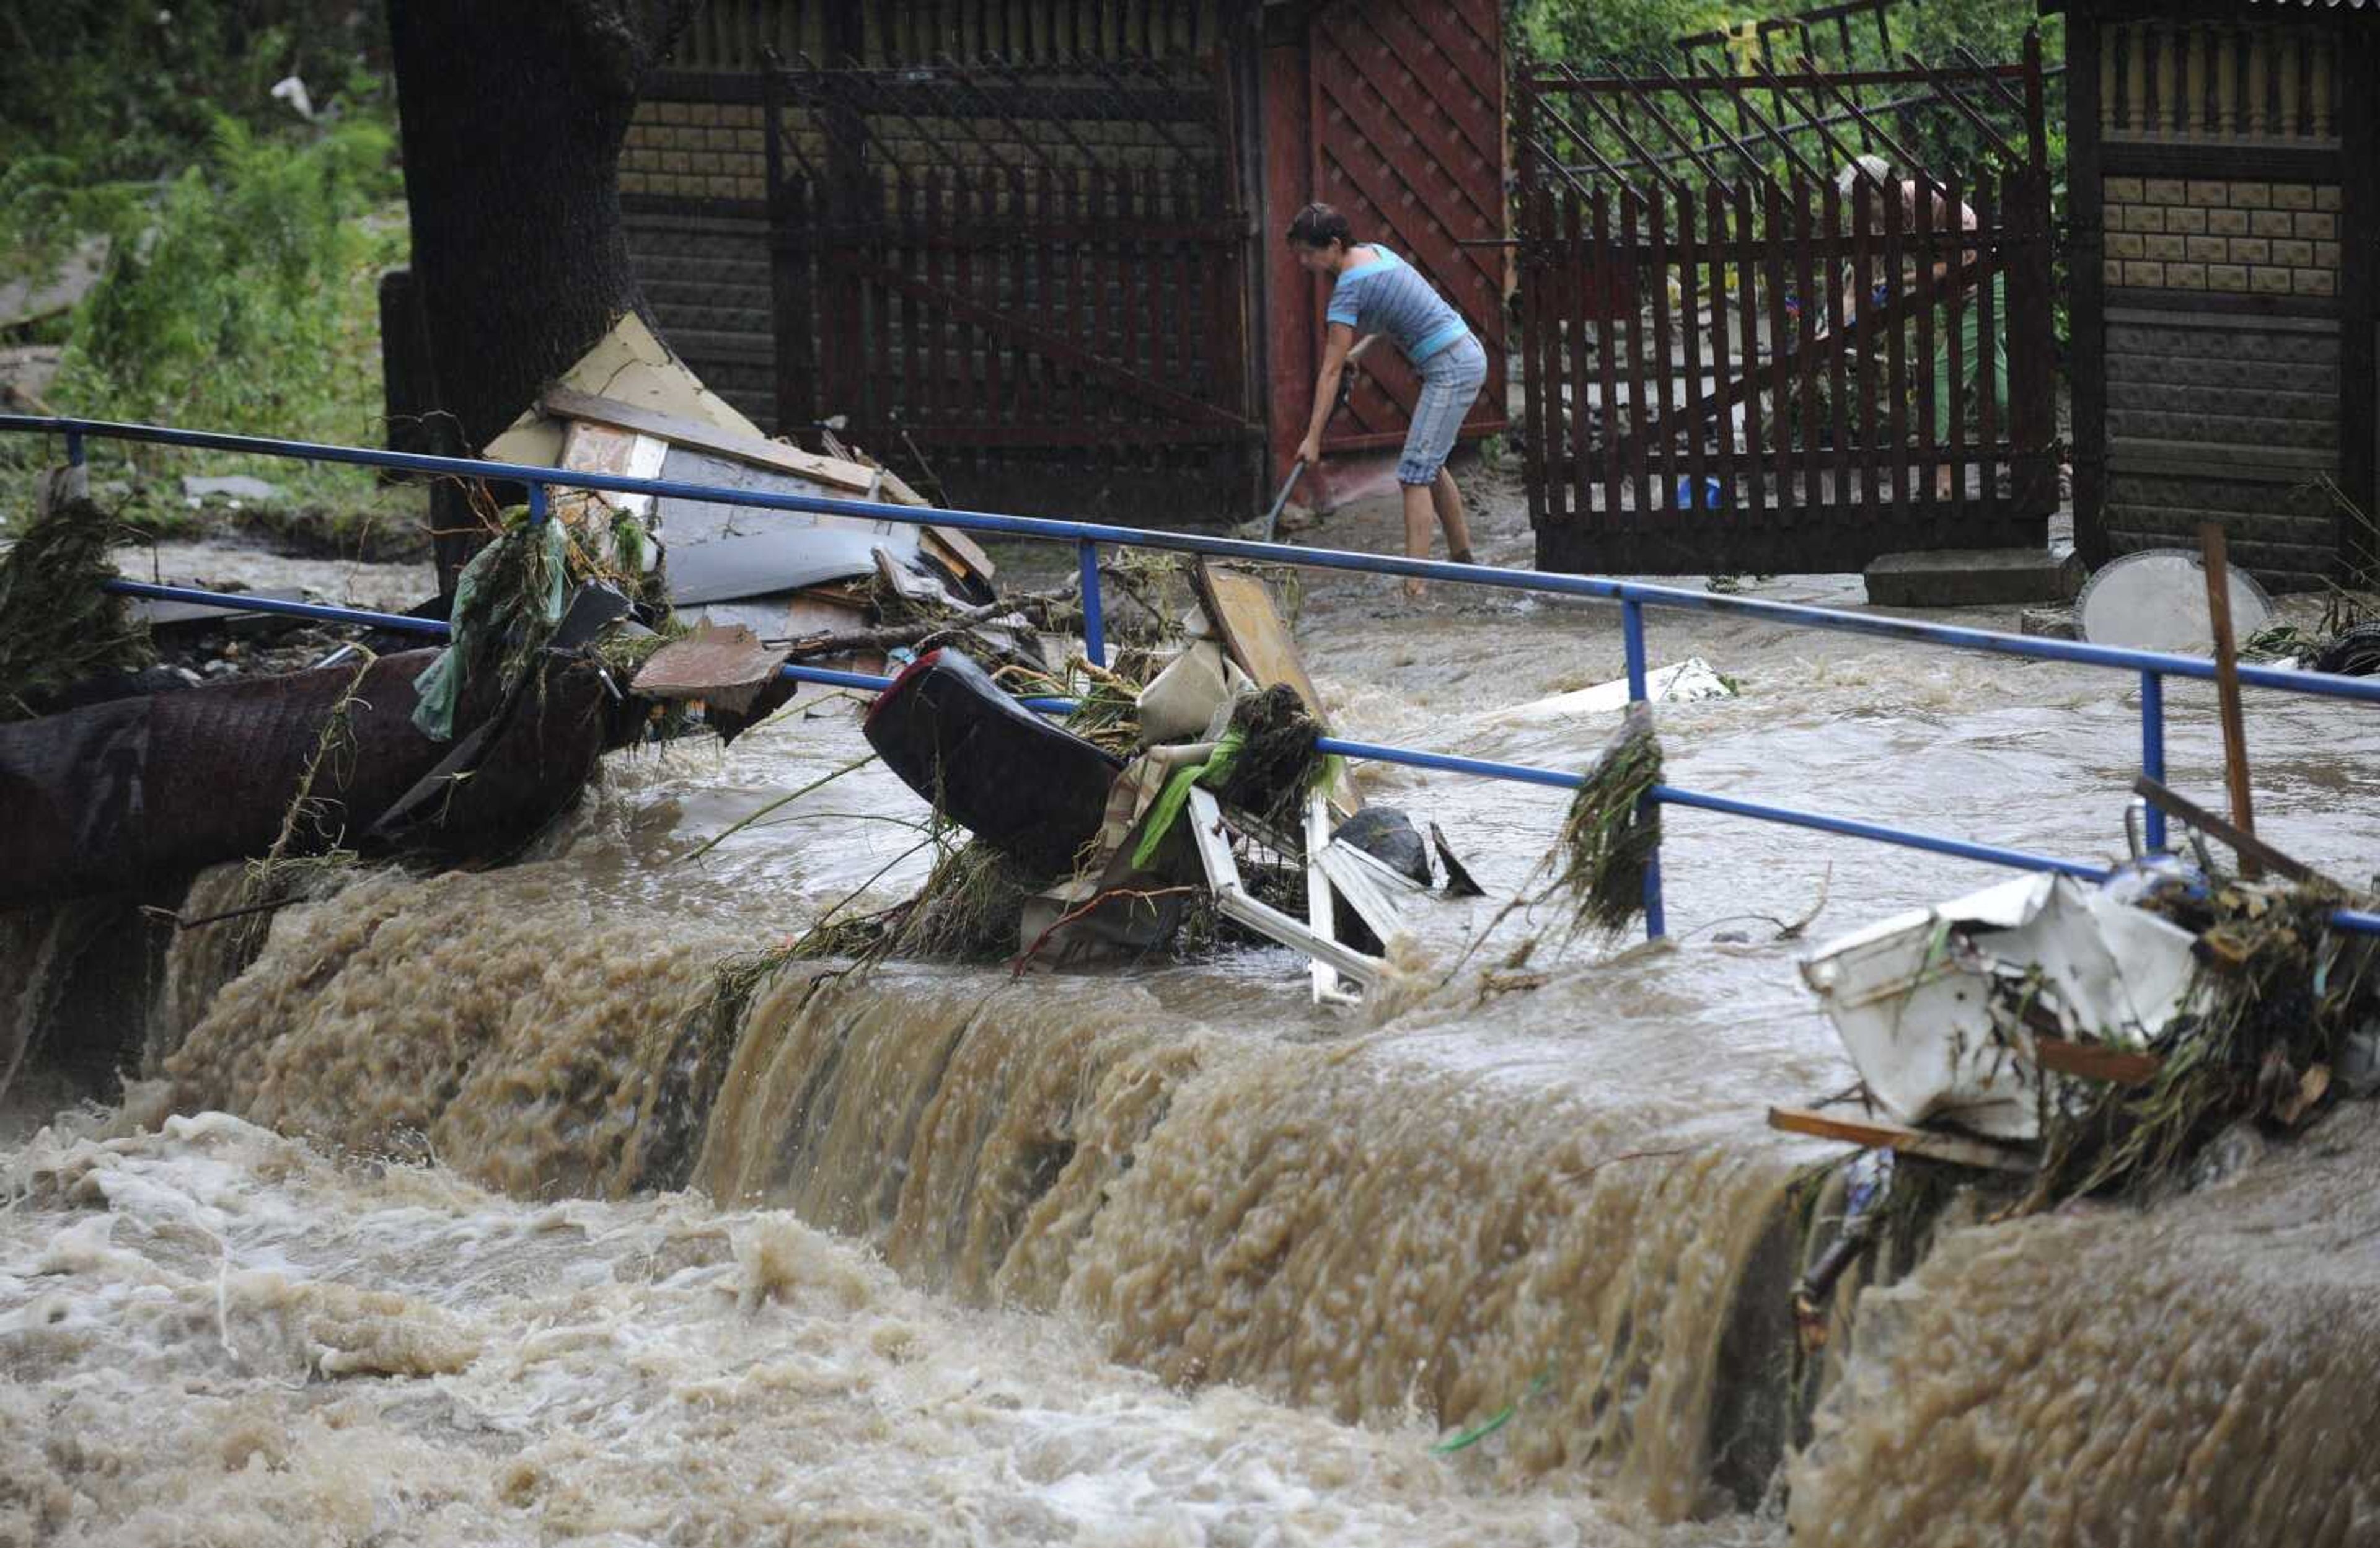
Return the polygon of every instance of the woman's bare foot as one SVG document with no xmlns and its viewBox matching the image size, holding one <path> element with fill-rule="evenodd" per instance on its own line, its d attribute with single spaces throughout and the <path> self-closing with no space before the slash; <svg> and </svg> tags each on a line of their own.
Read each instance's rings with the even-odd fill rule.
<svg viewBox="0 0 2380 1548">
<path fill-rule="evenodd" d="M 1417 602 L 1427 599 L 1427 587 L 1425 581 L 1417 577 L 1407 577 L 1403 583 L 1403 591 L 1407 601 Z"/>
</svg>

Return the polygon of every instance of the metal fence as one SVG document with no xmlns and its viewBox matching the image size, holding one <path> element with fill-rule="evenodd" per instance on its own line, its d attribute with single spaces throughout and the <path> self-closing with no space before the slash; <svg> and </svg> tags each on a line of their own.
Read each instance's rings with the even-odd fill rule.
<svg viewBox="0 0 2380 1548">
<path fill-rule="evenodd" d="M 1773 623 L 2005 656 L 2070 662 L 2134 673 L 2141 688 L 2142 772 L 2161 783 L 2166 776 L 2164 687 L 2167 678 L 2212 681 L 2217 669 L 2208 660 L 1605 578 L 1290 546 L 1179 532 L 765 491 L 160 427 L 60 417 L 0 415 L 0 432 L 63 436 L 69 463 L 82 463 L 88 440 L 95 438 L 521 483 L 528 490 L 530 519 L 546 520 L 551 489 L 576 489 L 713 502 L 766 510 L 844 515 L 1072 544 L 1079 556 L 1089 655 L 1105 659 L 1098 565 L 1102 546 L 1128 547 L 1328 570 L 1375 574 L 1617 602 L 1621 608 L 1626 670 L 1632 701 L 1647 698 L 1643 611 L 1658 607 L 1755 618 Z M 1664 784 L 1655 785 L 1645 799 L 1658 804 L 1797 827 L 2010 867 L 2104 880 L 2105 865 Z M 117 593 L 443 635 L 449 627 L 441 621 L 121 580 L 108 584 Z M 1359 758 L 1572 790 L 1584 781 L 1577 772 L 1328 737 L 1321 750 Z M 2380 704 L 2380 681 L 2241 664 L 2237 675 L 2243 685 L 2310 696 Z M 781 672 L 795 682 L 868 689 L 888 686 L 885 677 L 788 665 Z M 1645 883 L 1646 934 L 1655 939 L 1667 933 L 1658 853 Z M 2339 927 L 2380 935 L 2380 913 L 2339 909 L 2331 917 Z M 2149 845 L 2162 850 L 2168 838 L 2164 816 L 2152 808 L 2146 824 Z M 1046 712 L 1065 713 L 1071 700 L 1026 700 Z"/>
</svg>

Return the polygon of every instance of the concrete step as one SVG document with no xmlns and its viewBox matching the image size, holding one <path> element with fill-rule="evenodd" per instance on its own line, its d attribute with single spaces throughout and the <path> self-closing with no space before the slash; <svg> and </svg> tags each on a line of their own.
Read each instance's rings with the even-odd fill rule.
<svg viewBox="0 0 2380 1548">
<path fill-rule="evenodd" d="M 2055 553 L 2046 549 L 1927 550 L 1882 555 L 1870 563 L 1863 575 L 1871 605 L 1924 609 L 2070 601 L 2078 593 L 2088 572 L 2072 552 Z"/>
</svg>

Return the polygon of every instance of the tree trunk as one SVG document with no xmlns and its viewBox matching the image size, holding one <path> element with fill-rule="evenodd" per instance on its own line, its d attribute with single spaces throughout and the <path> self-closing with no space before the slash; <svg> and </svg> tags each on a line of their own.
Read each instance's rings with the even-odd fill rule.
<svg viewBox="0 0 2380 1548">
<path fill-rule="evenodd" d="M 617 163 L 640 84 L 691 11 L 690 0 L 387 0 L 416 277 L 440 408 L 433 450 L 476 454 L 629 309 L 650 320 L 630 267 L 617 194 Z M 443 579 L 451 584 L 450 560 L 478 546 L 463 532 L 464 503 L 452 490 L 432 503 Z"/>
</svg>

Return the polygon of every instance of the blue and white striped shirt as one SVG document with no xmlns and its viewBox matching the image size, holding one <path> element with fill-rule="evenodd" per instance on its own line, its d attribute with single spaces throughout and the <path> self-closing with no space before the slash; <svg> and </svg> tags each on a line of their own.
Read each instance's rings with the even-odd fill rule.
<svg viewBox="0 0 2380 1548">
<path fill-rule="evenodd" d="M 1373 262 L 1338 275 L 1327 311 L 1327 323 L 1345 323 L 1361 334 L 1386 332 L 1410 361 L 1417 365 L 1469 333 L 1460 314 L 1396 254 L 1377 244 L 1367 244 L 1377 256 Z"/>
</svg>

